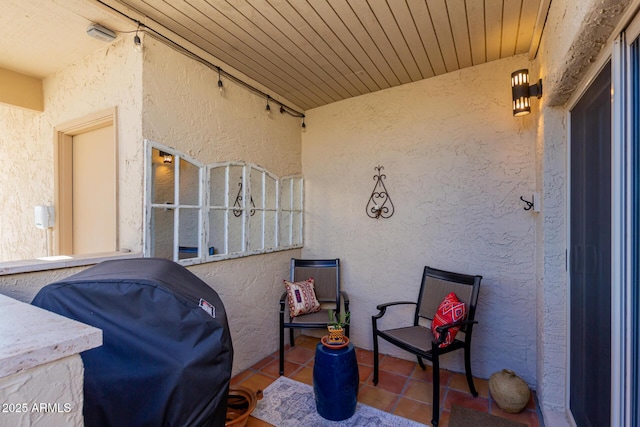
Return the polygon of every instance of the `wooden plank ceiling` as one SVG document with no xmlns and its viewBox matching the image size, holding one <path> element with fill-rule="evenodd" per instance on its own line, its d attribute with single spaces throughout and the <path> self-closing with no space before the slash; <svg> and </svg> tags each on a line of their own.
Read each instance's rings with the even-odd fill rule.
<svg viewBox="0 0 640 427">
<path fill-rule="evenodd" d="M 536 48 L 540 34 L 539 9 L 548 8 L 549 0 L 116 0 L 116 9 L 118 3 L 163 26 L 305 110 L 348 98 L 423 79 L 494 60 L 530 51 L 531 47 Z M 540 13 L 544 19 L 546 10 Z"/>
</svg>

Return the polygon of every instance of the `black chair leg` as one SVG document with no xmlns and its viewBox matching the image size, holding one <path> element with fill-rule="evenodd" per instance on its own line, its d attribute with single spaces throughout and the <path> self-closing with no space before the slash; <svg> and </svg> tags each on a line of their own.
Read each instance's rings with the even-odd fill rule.
<svg viewBox="0 0 640 427">
<path fill-rule="evenodd" d="M 294 329 L 292 328 L 290 328 L 290 346 L 293 347 L 294 347 L 295 342 L 294 341 Z"/>
<path fill-rule="evenodd" d="M 378 375 L 379 367 L 378 358 L 379 354 L 378 349 L 378 338 L 376 332 L 377 330 L 374 319 L 373 332 L 373 364 L 374 362 L 373 382 L 374 386 L 377 386 L 378 380 Z"/>
<path fill-rule="evenodd" d="M 281 377 L 284 373 L 284 327 L 282 326 L 280 327 L 279 346 L 279 373 Z"/>
<path fill-rule="evenodd" d="M 470 392 L 475 397 L 479 396 L 474 385 L 472 373 L 471 368 L 470 357 L 470 353 L 469 349 L 465 348 L 465 371 L 468 384 Z"/>
<path fill-rule="evenodd" d="M 438 426 L 439 420 L 439 400 L 440 394 L 439 379 L 439 359 L 437 354 L 435 354 L 432 359 L 433 375 L 433 413 L 431 422 L 433 427 Z"/>
<path fill-rule="evenodd" d="M 425 370 L 426 368 L 426 367 L 421 357 L 419 356 L 417 356 L 418 363 L 422 370 Z"/>
</svg>

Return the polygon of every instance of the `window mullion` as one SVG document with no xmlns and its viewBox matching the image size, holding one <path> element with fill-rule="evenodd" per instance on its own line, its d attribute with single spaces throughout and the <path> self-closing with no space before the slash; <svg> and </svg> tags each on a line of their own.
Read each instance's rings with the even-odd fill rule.
<svg viewBox="0 0 640 427">
<path fill-rule="evenodd" d="M 300 177 L 299 194 L 299 204 L 296 208 L 296 212 L 299 212 L 300 217 L 299 226 L 299 230 L 298 230 L 300 238 L 296 244 L 301 245 L 304 239 L 303 237 L 304 235 L 303 225 L 304 223 L 303 215 L 304 195 L 304 186 Z"/>
<path fill-rule="evenodd" d="M 281 246 L 280 239 L 280 229 L 281 207 L 280 197 L 282 181 L 279 179 L 277 179 L 275 189 L 276 194 L 275 213 L 275 234 L 274 238 L 275 242 L 275 247 L 277 248 Z"/>
<path fill-rule="evenodd" d="M 208 214 L 205 214 L 205 207 L 207 196 L 204 189 L 209 187 L 206 184 L 206 167 L 199 167 L 199 186 L 200 184 L 199 199 L 198 217 L 199 239 L 199 246 L 198 257 L 202 260 L 206 259 L 208 255 L 208 247 L 206 237 L 206 225 L 208 222 Z"/>
<path fill-rule="evenodd" d="M 289 179 L 289 198 L 290 196 L 289 205 L 290 210 L 289 215 L 289 231 L 288 246 L 291 246 L 293 242 L 293 211 L 294 205 L 293 207 L 294 199 L 294 179 Z"/>
<path fill-rule="evenodd" d="M 261 180 L 261 201 L 262 199 L 261 214 L 262 217 L 261 222 L 261 247 L 263 250 L 266 249 L 266 243 L 265 239 L 266 229 L 266 173 L 264 170 L 261 174 L 262 179 Z"/>
<path fill-rule="evenodd" d="M 180 156 L 174 156 L 175 163 L 174 164 L 174 218 L 173 249 L 173 259 L 177 261 L 179 258 L 179 231 L 180 209 L 180 191 L 179 187 L 180 179 Z"/>
<path fill-rule="evenodd" d="M 248 201 L 251 193 L 250 190 L 250 184 L 251 168 L 246 165 L 243 165 L 242 172 L 243 181 L 242 192 L 242 210 L 241 210 L 243 214 L 242 219 L 242 243 L 241 252 L 247 252 L 249 247 L 249 241 L 248 243 L 249 235 L 249 212 L 250 204 Z"/>
<path fill-rule="evenodd" d="M 145 140 L 145 159 L 149 159 L 144 162 L 146 167 L 146 183 L 144 196 L 145 198 L 145 215 L 144 222 L 146 229 L 144 242 L 143 253 L 148 255 L 151 254 L 152 248 L 153 247 L 152 236 L 153 227 L 151 225 L 153 207 L 152 209 L 153 199 L 153 162 L 152 160 L 153 146 Z"/>
<path fill-rule="evenodd" d="M 224 206 L 223 213 L 224 211 L 223 220 L 223 240 L 222 244 L 223 246 L 224 254 L 228 254 L 228 234 L 229 236 L 228 229 L 229 226 L 228 221 L 228 217 L 230 213 L 229 205 L 230 201 L 229 196 L 229 165 L 226 165 L 224 171 Z"/>
</svg>

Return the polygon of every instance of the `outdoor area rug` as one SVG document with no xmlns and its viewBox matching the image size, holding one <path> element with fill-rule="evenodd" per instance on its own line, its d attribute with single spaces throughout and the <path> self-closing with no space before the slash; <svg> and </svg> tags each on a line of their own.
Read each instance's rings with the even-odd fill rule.
<svg viewBox="0 0 640 427">
<path fill-rule="evenodd" d="M 355 413 L 352 417 L 342 421 L 332 421 L 324 419 L 317 413 L 314 395 L 313 387 L 281 376 L 263 391 L 264 398 L 258 401 L 256 408 L 251 415 L 278 427 L 298 427 L 305 426 L 322 427 L 327 426 L 364 427 L 379 426 L 390 427 L 425 427 L 423 424 L 385 412 L 358 402 Z"/>
<path fill-rule="evenodd" d="M 527 427 L 525 424 L 499 417 L 486 413 L 453 404 L 449 422 L 449 427 Z"/>
</svg>

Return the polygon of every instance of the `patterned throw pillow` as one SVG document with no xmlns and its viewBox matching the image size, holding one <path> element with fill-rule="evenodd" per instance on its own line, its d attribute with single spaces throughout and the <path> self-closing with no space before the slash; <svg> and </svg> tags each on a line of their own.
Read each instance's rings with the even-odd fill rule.
<svg viewBox="0 0 640 427">
<path fill-rule="evenodd" d="M 455 293 L 451 292 L 444 299 L 439 306 L 432 322 L 432 331 L 436 340 L 439 338 L 440 334 L 435 328 L 464 320 L 466 313 L 466 303 L 459 301 Z M 438 346 L 442 348 L 451 344 L 460 328 L 460 327 L 449 328 L 445 341 Z"/>
<path fill-rule="evenodd" d="M 287 291 L 291 318 L 304 314 L 320 311 L 321 307 L 315 295 L 314 282 L 313 278 L 306 279 L 308 280 L 297 282 L 290 282 L 284 279 L 284 285 Z"/>
</svg>

